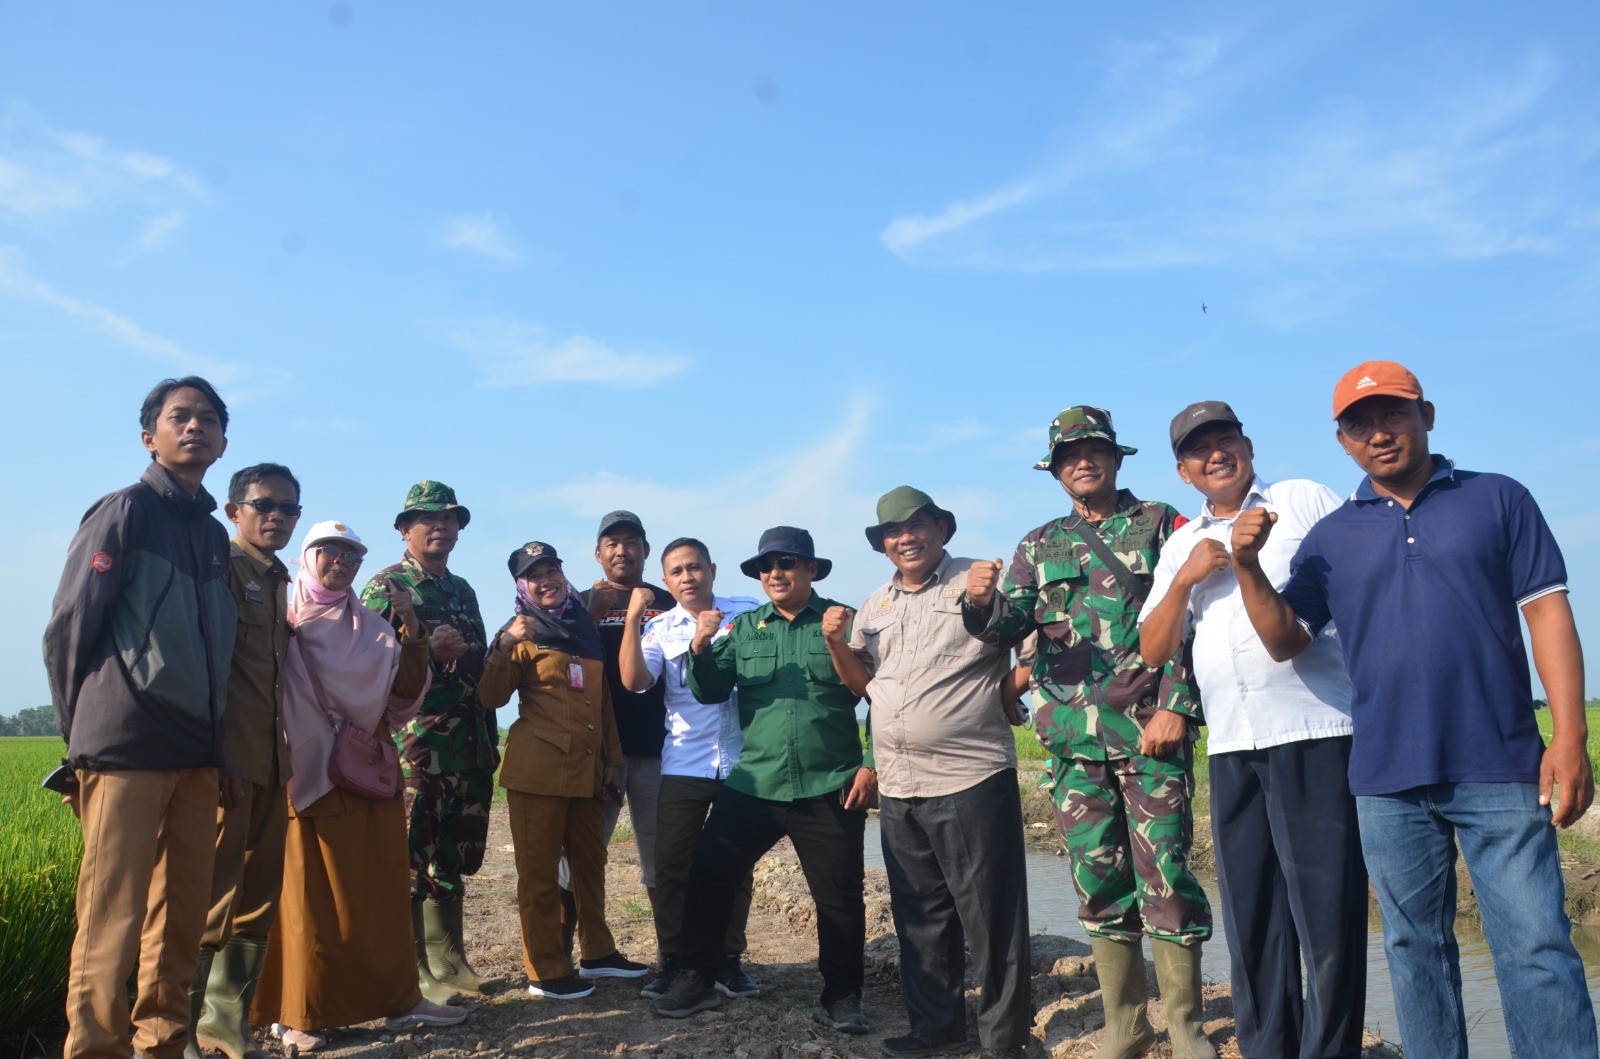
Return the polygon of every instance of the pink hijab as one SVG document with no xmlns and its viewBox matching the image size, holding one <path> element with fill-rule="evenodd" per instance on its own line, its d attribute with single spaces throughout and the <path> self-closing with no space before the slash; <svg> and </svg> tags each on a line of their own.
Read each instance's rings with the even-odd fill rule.
<svg viewBox="0 0 1600 1059">
<path fill-rule="evenodd" d="M 415 714 L 422 696 L 406 702 L 390 695 L 402 650 L 394 629 L 382 616 L 362 605 L 353 590 L 331 591 L 317 579 L 315 541 L 307 541 L 303 548 L 287 616 L 294 628 L 284 662 L 284 721 L 291 752 L 290 801 L 299 811 L 333 789 L 326 769 L 334 746 L 335 724 L 351 723 L 368 732 L 374 732 L 384 719 L 397 726 Z"/>
</svg>

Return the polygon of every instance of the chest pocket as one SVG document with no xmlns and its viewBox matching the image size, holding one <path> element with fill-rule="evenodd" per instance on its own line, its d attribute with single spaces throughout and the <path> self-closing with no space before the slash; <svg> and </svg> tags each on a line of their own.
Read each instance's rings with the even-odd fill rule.
<svg viewBox="0 0 1600 1059">
<path fill-rule="evenodd" d="M 815 681 L 836 685 L 843 684 L 833 665 L 832 658 L 824 644 L 807 644 L 804 650 L 803 659 L 806 676 Z"/>
<path fill-rule="evenodd" d="M 739 683 L 747 685 L 765 684 L 773 680 L 777 665 L 777 644 L 775 639 L 741 641 L 736 644 L 737 660 L 737 678 Z"/>
<path fill-rule="evenodd" d="M 1066 621 L 1070 614 L 1068 607 L 1070 601 L 1087 587 L 1087 574 L 1078 563 L 1069 559 L 1039 563 L 1035 569 L 1038 592 L 1034 619 L 1042 626 Z"/>
</svg>

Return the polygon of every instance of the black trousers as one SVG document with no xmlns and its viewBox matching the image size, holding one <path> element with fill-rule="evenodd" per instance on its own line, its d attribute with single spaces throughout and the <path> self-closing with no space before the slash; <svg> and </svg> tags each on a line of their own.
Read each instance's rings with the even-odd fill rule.
<svg viewBox="0 0 1600 1059">
<path fill-rule="evenodd" d="M 1360 1055 L 1366 984 L 1367 882 L 1354 800 L 1347 782 L 1351 738 L 1340 737 L 1287 743 L 1263 749 L 1216 754 L 1210 760 L 1212 818 L 1231 971 L 1236 1030 L 1241 1055 L 1251 1059 L 1353 1059 Z M 1302 1000 L 1302 960 L 1308 973 Z"/>
<path fill-rule="evenodd" d="M 736 901 L 737 891 L 757 861 L 786 835 L 796 849 L 817 913 L 819 967 L 824 985 L 820 1003 L 827 1005 L 847 995 L 860 995 L 864 978 L 863 952 L 865 928 L 863 842 L 866 812 L 844 810 L 839 792 L 790 802 L 762 800 L 725 786 L 717 793 L 697 847 L 684 908 L 680 957 L 684 966 L 713 980 Z"/>
<path fill-rule="evenodd" d="M 679 950 L 686 893 L 695 853 L 710 809 L 723 786 L 722 780 L 669 775 L 663 775 L 657 805 L 655 926 L 662 959 L 676 959 Z M 748 872 L 736 888 L 722 951 L 728 955 L 740 956 L 746 948 L 745 934 L 752 891 L 752 879 Z"/>
<path fill-rule="evenodd" d="M 963 791 L 944 796 L 903 799 L 883 797 L 880 814 L 882 844 L 901 956 L 901 981 L 911 1032 L 937 1040 L 965 1036 L 965 949 L 969 944 L 979 989 L 978 1020 L 981 1047 L 999 1052 L 1028 1042 L 1032 1020 L 1025 855 L 1017 772 L 1008 768 Z"/>
</svg>

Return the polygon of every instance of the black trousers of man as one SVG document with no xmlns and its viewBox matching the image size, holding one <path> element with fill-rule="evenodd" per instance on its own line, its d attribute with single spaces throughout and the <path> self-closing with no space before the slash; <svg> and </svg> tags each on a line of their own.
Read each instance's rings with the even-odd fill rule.
<svg viewBox="0 0 1600 1059">
<path fill-rule="evenodd" d="M 998 1052 L 1027 1044 L 1032 1022 L 1025 853 L 1017 772 L 1007 768 L 965 790 L 945 796 L 902 799 L 882 797 L 880 813 L 881 836 L 900 951 L 902 990 L 912 1032 L 935 1042 L 965 1038 L 965 949 L 969 944 L 979 987 L 978 1022 L 981 1047 Z"/>
<path fill-rule="evenodd" d="M 825 1007 L 844 997 L 861 994 L 864 980 L 865 921 L 863 843 L 866 812 L 843 809 L 840 791 L 790 802 L 760 799 L 725 786 L 717 794 L 698 845 L 685 902 L 680 958 L 684 966 L 699 973 L 708 984 L 714 980 L 739 887 L 758 861 L 783 837 L 791 839 L 817 910 L 819 965 L 824 985 L 820 1001 Z"/>
<path fill-rule="evenodd" d="M 1355 805 L 1347 780 L 1351 738 L 1339 737 L 1286 743 L 1262 749 L 1215 754 L 1210 759 L 1212 821 L 1231 970 L 1236 1031 L 1241 1056 L 1298 1059 L 1354 1059 L 1360 1055 L 1366 984 L 1367 884 Z M 1302 1000 L 1302 958 L 1309 973 Z"/>
</svg>

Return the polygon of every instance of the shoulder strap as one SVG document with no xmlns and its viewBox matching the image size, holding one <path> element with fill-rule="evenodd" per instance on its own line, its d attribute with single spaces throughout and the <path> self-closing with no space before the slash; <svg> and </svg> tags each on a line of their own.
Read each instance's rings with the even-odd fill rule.
<svg viewBox="0 0 1600 1059">
<path fill-rule="evenodd" d="M 1146 587 L 1126 564 L 1110 550 L 1096 529 L 1084 521 L 1081 516 L 1075 515 L 1064 526 L 1068 533 L 1085 544 L 1111 573 L 1125 594 L 1132 599 L 1142 599 L 1146 592 Z"/>
</svg>

